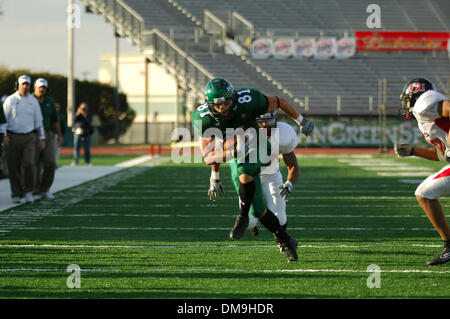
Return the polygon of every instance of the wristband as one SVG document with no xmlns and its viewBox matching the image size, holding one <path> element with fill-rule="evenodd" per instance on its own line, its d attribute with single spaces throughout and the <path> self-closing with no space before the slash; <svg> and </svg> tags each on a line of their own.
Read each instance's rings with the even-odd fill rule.
<svg viewBox="0 0 450 319">
<path fill-rule="evenodd" d="M 300 113 L 299 115 L 295 120 L 299 126 L 300 125 L 301 125 L 302 120 L 303 122 L 303 117 Z"/>
<path fill-rule="evenodd" d="M 219 172 L 213 171 L 211 171 L 211 177 L 212 179 L 216 179 L 216 180 L 220 179 L 219 176 Z"/>
</svg>

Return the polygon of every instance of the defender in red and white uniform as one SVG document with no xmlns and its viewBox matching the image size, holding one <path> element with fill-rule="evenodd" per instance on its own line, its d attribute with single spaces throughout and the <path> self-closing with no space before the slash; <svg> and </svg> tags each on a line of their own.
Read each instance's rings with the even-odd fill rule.
<svg viewBox="0 0 450 319">
<path fill-rule="evenodd" d="M 400 97 L 402 101 L 402 111 L 406 118 L 410 120 L 412 114 L 416 119 L 420 130 L 424 135 L 427 142 L 434 146 L 428 149 L 416 147 L 408 144 L 394 144 L 394 150 L 398 157 L 412 156 L 413 155 L 431 160 L 437 161 L 450 162 L 450 142 L 449 138 L 450 120 L 450 100 L 444 95 L 436 91 L 434 85 L 428 80 L 421 78 L 417 78 L 406 83 Z M 438 199 L 442 196 L 450 195 L 450 165 L 447 165 L 438 172 L 425 179 L 418 187 L 415 193 L 418 203 L 425 212 L 430 221 L 441 237 L 444 242 L 444 249 L 438 256 L 426 263 L 431 266 L 442 264 L 450 261 L 450 229 L 443 210 Z"/>
</svg>

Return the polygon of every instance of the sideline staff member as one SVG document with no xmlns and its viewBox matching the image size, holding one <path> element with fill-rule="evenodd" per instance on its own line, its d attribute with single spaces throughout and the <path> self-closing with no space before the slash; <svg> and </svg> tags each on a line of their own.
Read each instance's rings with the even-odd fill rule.
<svg viewBox="0 0 450 319">
<path fill-rule="evenodd" d="M 5 136 L 3 141 L 6 148 L 7 159 L 12 199 L 13 203 L 21 203 L 21 199 L 24 195 L 26 202 L 33 202 L 33 187 L 35 164 L 35 154 L 36 132 L 38 133 L 39 143 L 39 150 L 45 149 L 45 136 L 40 107 L 38 101 L 29 93 L 31 82 L 30 76 L 22 75 L 18 79 L 16 92 L 8 97 L 4 103 L 4 111 L 7 122 L 7 136 Z M 23 167 L 23 174 L 21 169 Z"/>
<path fill-rule="evenodd" d="M 54 195 L 50 191 L 50 187 L 52 186 L 54 179 L 56 167 L 55 154 L 55 143 L 62 145 L 62 137 L 60 125 L 58 119 L 54 100 L 47 94 L 48 90 L 48 84 L 47 80 L 43 78 L 40 78 L 35 81 L 33 95 L 39 102 L 42 114 L 46 140 L 46 146 L 41 152 L 38 145 L 36 152 L 36 165 L 37 169 L 35 171 L 35 187 L 34 191 L 35 195 L 34 199 L 37 200 L 43 198 L 51 200 L 54 199 Z M 56 132 L 57 140 L 55 141 L 54 135 Z"/>
</svg>

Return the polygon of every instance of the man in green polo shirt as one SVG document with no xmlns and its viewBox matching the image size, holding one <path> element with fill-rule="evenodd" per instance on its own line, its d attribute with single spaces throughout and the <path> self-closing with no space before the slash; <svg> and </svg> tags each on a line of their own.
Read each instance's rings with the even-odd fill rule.
<svg viewBox="0 0 450 319">
<path fill-rule="evenodd" d="M 7 123 L 3 108 L 3 102 L 7 99 L 2 97 L 1 101 L 0 102 L 0 144 L 2 143 L 3 139 L 3 138 L 6 134 L 6 129 Z M 0 151 L 1 153 L 1 149 Z"/>
<path fill-rule="evenodd" d="M 38 78 L 35 83 L 33 94 L 39 102 L 43 119 L 43 123 L 47 142 L 45 147 L 42 151 L 36 150 L 36 160 L 35 181 L 34 194 L 35 200 L 43 198 L 51 200 L 54 199 L 54 195 L 49 191 L 54 179 L 56 167 L 55 152 L 55 143 L 62 144 L 62 136 L 60 124 L 57 117 L 55 103 L 51 97 L 47 95 L 48 89 L 48 84 L 47 80 L 43 78 Z M 55 132 L 57 136 L 57 140 L 55 140 Z"/>
<path fill-rule="evenodd" d="M 4 136 L 6 135 L 6 131 L 7 123 L 3 108 L 3 102 L 6 100 L 7 96 L 3 96 L 0 101 L 0 178 L 4 178 L 8 175 L 5 175 L 4 169 L 6 165 L 2 165 L 4 164 L 4 152 L 2 144 Z"/>
</svg>

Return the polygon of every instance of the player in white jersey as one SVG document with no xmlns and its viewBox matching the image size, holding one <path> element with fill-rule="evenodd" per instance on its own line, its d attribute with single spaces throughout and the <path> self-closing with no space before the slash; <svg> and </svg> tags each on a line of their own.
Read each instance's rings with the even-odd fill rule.
<svg viewBox="0 0 450 319">
<path fill-rule="evenodd" d="M 289 124 L 282 122 L 277 122 L 274 113 L 266 113 L 257 118 L 258 126 L 262 129 L 266 129 L 272 146 L 278 145 L 279 154 L 275 154 L 271 161 L 271 165 L 267 167 L 262 167 L 260 175 L 263 194 L 268 207 L 278 218 L 281 226 L 285 229 L 287 228 L 286 203 L 293 189 L 293 184 L 297 181 L 299 173 L 299 169 L 296 157 L 293 152 L 298 143 L 298 138 L 296 132 Z M 288 170 L 288 176 L 284 184 L 279 167 L 279 162 L 278 155 L 281 154 Z M 257 219 L 251 214 L 249 214 L 250 218 L 249 223 L 249 229 L 253 235 L 258 235 Z M 280 252 L 283 248 L 279 244 Z M 276 134 L 274 128 L 278 129 Z"/>
<path fill-rule="evenodd" d="M 402 101 L 402 110 L 407 119 L 410 119 L 412 114 L 416 119 L 420 130 L 424 135 L 427 142 L 434 146 L 428 149 L 416 147 L 408 144 L 394 144 L 394 150 L 399 158 L 413 155 L 431 160 L 450 163 L 450 141 L 449 137 L 450 121 L 450 100 L 444 95 L 436 91 L 434 86 L 430 81 L 420 78 L 416 78 L 406 83 L 400 97 Z M 450 229 L 444 212 L 438 199 L 442 196 L 450 195 L 450 165 L 446 165 L 441 170 L 425 179 L 417 188 L 415 194 L 417 201 L 444 242 L 444 249 L 438 256 L 427 262 L 429 266 L 439 265 L 450 261 Z"/>
</svg>

